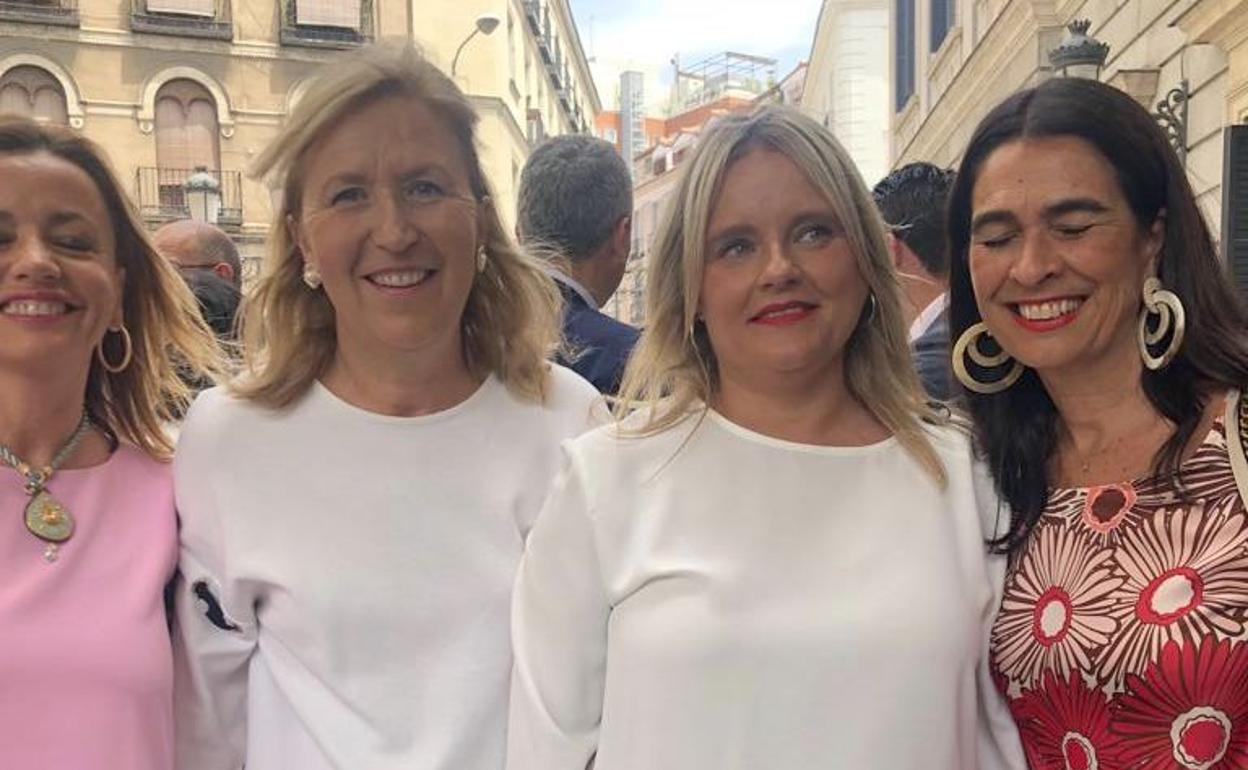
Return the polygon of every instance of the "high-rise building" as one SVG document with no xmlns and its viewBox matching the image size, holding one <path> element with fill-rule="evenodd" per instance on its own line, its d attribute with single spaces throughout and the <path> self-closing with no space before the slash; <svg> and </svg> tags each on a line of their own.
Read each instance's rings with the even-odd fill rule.
<svg viewBox="0 0 1248 770">
<path fill-rule="evenodd" d="M 624 71 L 620 77 L 620 138 L 621 154 L 631 169 L 633 159 L 647 146 L 645 128 L 644 75 L 639 71 Z"/>
</svg>

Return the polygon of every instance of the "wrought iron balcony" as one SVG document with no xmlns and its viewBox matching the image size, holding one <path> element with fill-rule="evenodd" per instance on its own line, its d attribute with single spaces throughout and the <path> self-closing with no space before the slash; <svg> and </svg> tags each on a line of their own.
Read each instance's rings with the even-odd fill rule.
<svg viewBox="0 0 1248 770">
<path fill-rule="evenodd" d="M 78 27 L 79 17 L 77 0 L 0 0 L 0 20 L 61 26 Z"/>
<path fill-rule="evenodd" d="M 192 213 L 186 190 L 186 181 L 198 171 L 194 169 L 181 169 L 141 167 L 137 170 L 136 184 L 141 215 L 148 221 L 161 221 L 190 218 Z M 227 226 L 242 224 L 241 172 L 210 169 L 206 172 L 214 177 L 219 187 L 220 199 L 216 223 Z"/>
<path fill-rule="evenodd" d="M 524 11 L 534 34 L 540 36 L 542 28 L 541 16 L 542 12 L 540 0 L 523 0 Z"/>
<path fill-rule="evenodd" d="M 131 29 L 136 32 L 140 32 L 222 40 L 231 40 L 233 36 L 230 0 L 132 0 Z"/>
<path fill-rule="evenodd" d="M 358 15 L 351 11 L 352 0 L 341 0 L 347 13 L 326 13 L 326 3 L 305 2 L 304 8 L 300 9 L 300 0 L 280 0 L 282 9 L 280 39 L 281 45 L 321 48 L 350 48 L 372 41 L 374 34 L 374 0 L 358 0 Z"/>
</svg>

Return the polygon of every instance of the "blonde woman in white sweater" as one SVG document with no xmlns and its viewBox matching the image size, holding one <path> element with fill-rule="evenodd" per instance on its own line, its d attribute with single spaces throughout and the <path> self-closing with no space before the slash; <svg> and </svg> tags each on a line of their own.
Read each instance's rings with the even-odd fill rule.
<svg viewBox="0 0 1248 770">
<path fill-rule="evenodd" d="M 689 157 L 653 251 L 647 286 L 648 324 L 625 377 L 621 420 L 567 444 L 564 465 L 528 542 L 513 605 L 514 668 L 508 770 L 661 770 L 768 770 L 804 767 L 988 770 L 1023 767 L 1016 733 L 984 672 L 985 640 L 1000 595 L 1003 561 L 987 555 L 984 542 L 997 521 L 997 501 L 973 459 L 968 436 L 925 405 L 908 357 L 896 286 L 878 215 L 848 156 L 825 129 L 795 112 L 771 107 L 719 120 Z"/>
<path fill-rule="evenodd" d="M 460 89 L 410 47 L 366 49 L 325 69 L 258 164 L 284 182 L 281 210 L 269 242 L 274 252 L 243 320 L 247 370 L 230 391 L 209 390 L 194 404 L 183 427 L 175 464 L 176 497 L 183 523 L 177 652 L 177 745 L 179 770 L 301 770 L 419 768 L 426 770 L 497 770 L 503 766 L 510 659 L 508 624 L 510 592 L 523 541 L 558 464 L 558 443 L 587 429 L 597 396 L 591 385 L 545 360 L 557 337 L 557 291 L 538 265 L 515 250 L 494 207 L 473 141 L 476 116 Z"/>
</svg>

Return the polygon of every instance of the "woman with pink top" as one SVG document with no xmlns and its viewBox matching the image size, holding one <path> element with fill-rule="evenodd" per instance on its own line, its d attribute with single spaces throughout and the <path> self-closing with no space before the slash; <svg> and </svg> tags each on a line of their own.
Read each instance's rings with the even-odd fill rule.
<svg viewBox="0 0 1248 770">
<path fill-rule="evenodd" d="M 162 592 L 176 565 L 177 540 L 169 458 L 172 446 L 164 427 L 189 398 L 178 369 L 212 376 L 217 370 L 218 350 L 178 275 L 153 251 L 99 149 L 76 133 L 15 118 L 2 118 L 0 128 L 0 765 L 13 768 L 93 768 L 97 770 L 172 770 L 172 663 Z"/>
</svg>

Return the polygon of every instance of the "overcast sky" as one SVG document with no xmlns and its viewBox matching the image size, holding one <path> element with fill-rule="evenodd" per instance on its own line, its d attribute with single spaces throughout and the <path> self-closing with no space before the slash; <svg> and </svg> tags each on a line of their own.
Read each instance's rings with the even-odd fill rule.
<svg viewBox="0 0 1248 770">
<path fill-rule="evenodd" d="M 821 0 L 769 0 L 764 4 L 753 0 L 570 0 L 581 39 L 593 63 L 596 84 L 606 110 L 615 108 L 619 73 L 625 69 L 636 69 L 646 73 L 646 101 L 653 109 L 665 103 L 672 76 L 671 58 L 678 53 L 682 63 L 690 63 L 715 53 L 734 51 L 779 59 L 776 77 L 782 77 L 809 54 Z"/>
</svg>

